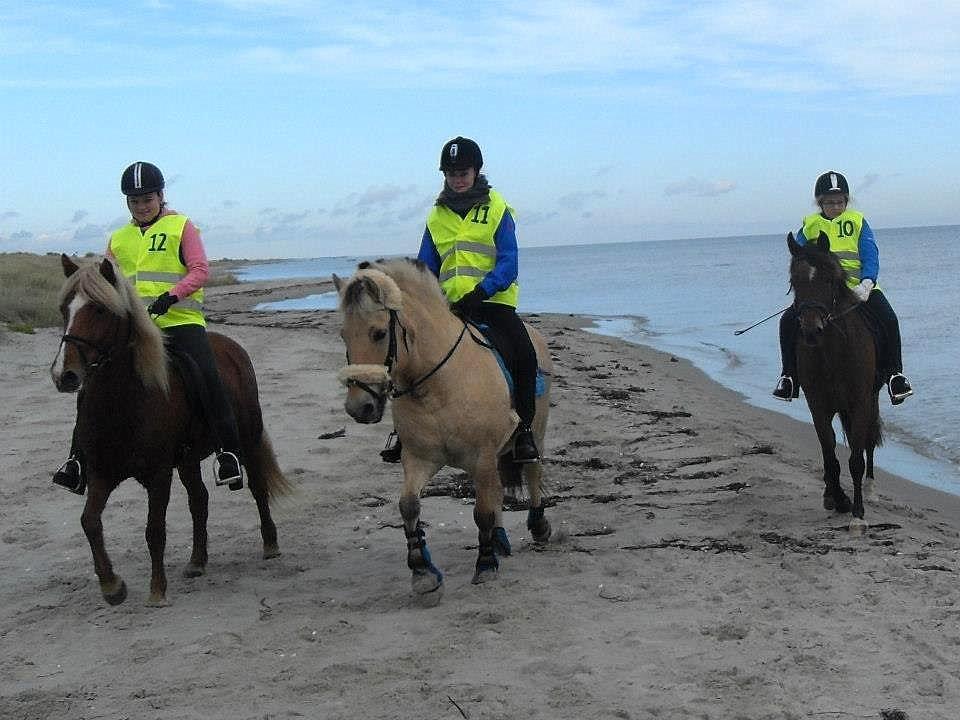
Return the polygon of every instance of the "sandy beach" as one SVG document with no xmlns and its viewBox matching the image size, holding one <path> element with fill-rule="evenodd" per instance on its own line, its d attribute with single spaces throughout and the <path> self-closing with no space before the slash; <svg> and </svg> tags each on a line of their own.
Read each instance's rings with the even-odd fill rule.
<svg viewBox="0 0 960 720">
<path fill-rule="evenodd" d="M 398 509 L 401 469 L 378 459 L 391 423 L 357 425 L 346 414 L 336 372 L 345 363 L 337 312 L 258 312 L 253 304 L 329 290 L 331 283 L 280 281 L 218 287 L 208 291 L 210 327 L 243 343 L 257 368 L 266 426 L 294 492 L 274 505 L 282 556 L 262 561 L 256 508 L 249 494 L 214 487 L 208 460 L 210 559 L 205 577 L 179 576 L 189 556 L 190 524 L 184 491 L 175 479 L 167 523 L 168 608 L 146 608 L 150 564 L 143 536 L 147 494 L 132 480 L 117 489 L 103 517 L 108 550 L 130 590 L 126 603 L 113 607 L 102 600 L 79 519 L 84 500 L 49 483 L 68 448 L 76 396 L 57 394 L 47 371 L 60 339 L 56 328 L 0 340 L 0 539 L 0 605 L 0 719 L 378 719 L 527 718 L 761 720 L 880 718 L 887 720 L 956 720 L 960 715 L 960 609 L 957 576 L 960 541 L 960 499 L 881 472 L 866 506 L 867 532 L 851 535 L 848 518 L 822 509 L 821 457 L 812 426 L 750 406 L 681 359 L 585 331 L 581 318 L 557 315 L 528 316 L 547 338 L 557 367 L 544 463 L 554 536 L 546 547 L 533 546 L 521 510 L 504 513 L 513 548 L 494 583 L 471 585 L 477 535 L 459 472 L 445 468 L 424 495 L 423 516 L 434 561 L 446 572 L 446 591 L 433 608 L 412 598 Z"/>
</svg>

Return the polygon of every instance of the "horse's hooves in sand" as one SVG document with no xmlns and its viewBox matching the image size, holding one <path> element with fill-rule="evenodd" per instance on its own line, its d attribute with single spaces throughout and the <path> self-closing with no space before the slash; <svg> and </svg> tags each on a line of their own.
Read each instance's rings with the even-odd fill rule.
<svg viewBox="0 0 960 720">
<path fill-rule="evenodd" d="M 870 526 L 861 518 L 853 517 L 850 522 L 849 527 L 849 533 L 853 536 L 861 537 Z"/>
<path fill-rule="evenodd" d="M 543 517 L 539 522 L 535 523 L 530 529 L 533 541 L 538 544 L 546 544 L 551 536 L 552 530 L 550 523 Z"/>
<path fill-rule="evenodd" d="M 148 599 L 145 604 L 148 607 L 158 608 L 171 606 L 171 604 L 168 600 L 165 595 L 151 595 Z"/>
<path fill-rule="evenodd" d="M 412 588 L 413 592 L 419 595 L 424 595 L 431 593 L 438 592 L 442 587 L 442 580 L 433 573 L 429 572 L 415 573 L 411 577 Z"/>
<path fill-rule="evenodd" d="M 472 584 L 481 584 L 485 582 L 495 580 L 498 575 L 498 567 L 488 567 L 483 569 L 478 568 L 472 580 Z"/>
<path fill-rule="evenodd" d="M 122 579 L 118 579 L 113 588 L 107 585 L 102 585 L 102 593 L 105 600 L 111 605 L 118 605 L 124 602 L 127 596 L 127 588 L 125 583 Z"/>
<path fill-rule="evenodd" d="M 263 559 L 265 560 L 274 558 L 278 557 L 282 554 L 279 548 L 275 543 L 271 545 L 265 545 L 263 551 Z"/>
<path fill-rule="evenodd" d="M 192 562 L 185 565 L 182 571 L 182 576 L 185 578 L 192 578 L 201 576 L 205 574 L 205 566 Z"/>
</svg>

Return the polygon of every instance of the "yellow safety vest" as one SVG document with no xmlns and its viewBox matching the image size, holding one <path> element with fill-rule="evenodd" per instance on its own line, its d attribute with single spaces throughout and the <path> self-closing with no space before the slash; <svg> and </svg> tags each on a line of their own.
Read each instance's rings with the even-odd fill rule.
<svg viewBox="0 0 960 720">
<path fill-rule="evenodd" d="M 441 260 L 439 282 L 448 300 L 454 303 L 472 290 L 495 267 L 497 254 L 494 236 L 504 214 L 512 209 L 497 191 L 490 190 L 488 202 L 477 204 L 462 218 L 448 207 L 440 205 L 434 206 L 427 219 L 427 226 Z M 508 288 L 493 295 L 488 301 L 517 308 L 520 291 L 515 280 Z"/>
<path fill-rule="evenodd" d="M 182 232 L 188 218 L 178 214 L 170 214 L 161 217 L 144 232 L 136 224 L 130 223 L 112 233 L 109 246 L 123 273 L 133 284 L 145 305 L 150 305 L 161 293 L 171 291 L 176 284 L 186 276 L 188 269 L 180 260 L 180 248 Z M 185 298 L 180 298 L 165 314 L 158 317 L 154 322 L 161 328 L 190 324 L 206 325 L 202 309 L 204 293 L 202 288 Z"/>
<path fill-rule="evenodd" d="M 852 288 L 859 284 L 861 267 L 859 252 L 859 241 L 863 224 L 863 215 L 855 210 L 848 209 L 832 220 L 828 220 L 819 213 L 808 215 L 803 221 L 803 233 L 808 243 L 816 243 L 821 232 L 825 233 L 829 239 L 831 252 L 836 255 L 847 274 L 847 285 Z"/>
</svg>

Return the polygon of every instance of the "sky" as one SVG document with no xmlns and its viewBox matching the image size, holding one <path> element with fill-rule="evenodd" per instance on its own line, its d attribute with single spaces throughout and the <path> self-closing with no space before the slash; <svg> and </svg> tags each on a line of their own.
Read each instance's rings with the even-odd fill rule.
<svg viewBox="0 0 960 720">
<path fill-rule="evenodd" d="M 102 253 L 110 232 L 129 220 L 118 182 L 124 167 L 135 161 L 154 162 L 167 178 L 166 200 L 200 228 L 210 258 L 371 257 L 416 253 L 429 209 L 441 187 L 439 150 L 450 137 L 465 135 L 481 144 L 486 176 L 515 209 L 520 247 L 786 233 L 814 210 L 813 181 L 824 170 L 839 170 L 849 179 L 855 205 L 875 228 L 960 224 L 960 154 L 956 135 L 960 114 L 960 2 L 810 1 L 552 2 L 326 2 L 322 0 L 129 0 L 125 2 L 0 1 L 0 251 Z"/>
</svg>

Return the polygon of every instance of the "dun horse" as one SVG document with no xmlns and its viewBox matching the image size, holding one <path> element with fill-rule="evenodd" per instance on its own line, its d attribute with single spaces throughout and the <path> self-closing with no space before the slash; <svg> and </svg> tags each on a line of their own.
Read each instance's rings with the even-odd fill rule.
<svg viewBox="0 0 960 720">
<path fill-rule="evenodd" d="M 540 464 L 515 465 L 510 457 L 511 439 L 519 418 L 512 409 L 509 388 L 494 353 L 479 342 L 479 333 L 452 314 L 434 276 L 421 263 L 405 259 L 361 264 L 357 273 L 346 281 L 335 277 L 343 315 L 342 337 L 346 345 L 348 364 L 340 373 L 348 388 L 345 409 L 359 423 L 375 423 L 381 421 L 388 396 L 393 399 L 393 420 L 402 444 L 403 485 L 399 505 L 406 537 L 414 592 L 424 594 L 442 587 L 442 573 L 431 561 L 420 516 L 420 494 L 426 484 L 444 464 L 466 471 L 474 483 L 476 497 L 474 517 L 478 529 L 479 549 L 473 583 L 495 578 L 499 566 L 497 554 L 510 554 L 509 541 L 502 527 L 503 481 L 519 483 L 521 471 L 529 490 L 530 504 L 527 525 L 535 542 L 546 542 L 552 530 L 544 515 Z M 533 429 L 538 447 L 542 450 L 549 404 L 549 375 L 546 393 L 538 398 Z M 529 328 L 541 368 L 547 375 L 553 367 L 542 335 Z"/>
<path fill-rule="evenodd" d="M 850 512 L 861 521 L 864 515 L 862 482 L 865 470 L 868 482 L 873 483 L 873 450 L 882 443 L 881 423 L 878 398 L 880 385 L 877 380 L 875 342 L 862 314 L 857 310 L 858 301 L 846 284 L 846 275 L 837 257 L 830 252 L 829 241 L 823 233 L 816 243 L 800 246 L 790 233 L 786 241 L 791 254 L 790 278 L 801 338 L 797 345 L 798 379 L 806 397 L 822 450 L 824 466 L 824 482 L 823 507 L 843 513 Z M 852 503 L 840 485 L 840 465 L 836 456 L 836 438 L 832 424 L 835 415 L 839 416 L 850 450 L 849 465 L 854 495 Z"/>
<path fill-rule="evenodd" d="M 169 370 L 161 331 L 153 324 L 135 290 L 110 259 L 80 267 L 64 254 L 61 259 L 67 279 L 59 295 L 65 330 L 50 373 L 59 392 L 79 391 L 76 439 L 84 459 L 88 490 L 81 523 L 90 545 L 101 591 L 108 604 L 120 604 L 127 596 L 126 584 L 115 572 L 105 548 L 101 516 L 111 492 L 125 479 L 133 476 L 148 492 L 148 514 L 145 534 L 152 565 L 148 605 L 166 605 L 167 581 L 164 568 L 167 509 L 174 466 L 186 490 L 193 522 L 193 553 L 183 573 L 187 578 L 204 574 L 207 560 L 208 493 L 201 479 L 200 462 L 215 449 L 206 424 L 193 411 L 180 374 Z M 221 335 L 210 333 L 210 340 L 225 387 L 233 400 L 250 490 L 256 500 L 260 517 L 264 559 L 279 555 L 276 527 L 269 511 L 269 499 L 288 489 L 263 426 L 255 374 L 248 355 L 238 344 Z"/>
</svg>

